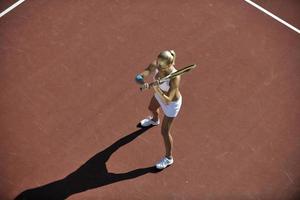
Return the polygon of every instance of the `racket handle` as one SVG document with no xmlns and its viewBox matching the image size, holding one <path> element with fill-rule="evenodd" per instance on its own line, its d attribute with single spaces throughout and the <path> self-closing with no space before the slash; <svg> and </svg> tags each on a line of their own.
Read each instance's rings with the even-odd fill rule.
<svg viewBox="0 0 300 200">
<path fill-rule="evenodd" d="M 146 89 L 149 89 L 155 85 L 159 85 L 160 83 L 160 81 L 158 80 L 156 81 L 155 81 L 151 83 L 145 83 L 141 86 L 143 87 L 140 87 L 140 91 L 142 91 Z"/>
</svg>

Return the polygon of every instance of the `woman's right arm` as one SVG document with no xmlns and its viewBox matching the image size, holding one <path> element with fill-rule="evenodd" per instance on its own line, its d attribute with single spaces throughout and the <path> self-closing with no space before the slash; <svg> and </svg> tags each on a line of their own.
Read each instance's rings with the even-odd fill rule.
<svg viewBox="0 0 300 200">
<path fill-rule="evenodd" d="M 154 62 L 150 63 L 148 67 L 141 73 L 139 74 L 143 76 L 143 78 L 144 78 L 150 75 L 156 68 L 156 61 L 152 61 Z"/>
</svg>

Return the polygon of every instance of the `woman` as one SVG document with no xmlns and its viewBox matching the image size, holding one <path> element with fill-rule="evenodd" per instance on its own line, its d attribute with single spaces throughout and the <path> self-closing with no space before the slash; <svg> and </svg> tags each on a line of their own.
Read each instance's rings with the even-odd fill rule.
<svg viewBox="0 0 300 200">
<path fill-rule="evenodd" d="M 177 76 L 172 79 L 159 85 L 153 86 L 154 94 L 152 98 L 148 107 L 152 115 L 145 119 L 140 122 L 141 126 L 146 127 L 152 125 L 160 125 L 159 114 L 159 107 L 163 109 L 164 117 L 162 123 L 161 132 L 163 136 L 166 152 L 165 157 L 160 160 L 156 165 L 156 169 L 163 169 L 172 164 L 173 164 L 174 160 L 172 155 L 173 141 L 170 131 L 172 124 L 180 109 L 182 102 L 182 97 L 179 90 L 180 76 Z M 176 71 L 175 66 L 175 59 L 176 55 L 174 51 L 170 50 L 171 51 L 163 51 L 158 55 L 157 59 L 150 64 L 141 74 L 137 75 L 136 80 L 140 83 L 144 83 L 144 78 L 148 76 L 155 71 L 154 80 L 165 77 L 165 76 Z"/>
</svg>

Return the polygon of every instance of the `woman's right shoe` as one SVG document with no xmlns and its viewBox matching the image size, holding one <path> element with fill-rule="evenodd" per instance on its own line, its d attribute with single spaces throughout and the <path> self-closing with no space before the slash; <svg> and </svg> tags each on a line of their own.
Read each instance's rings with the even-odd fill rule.
<svg viewBox="0 0 300 200">
<path fill-rule="evenodd" d="M 144 119 L 141 121 L 140 120 L 140 125 L 143 127 L 147 127 L 151 125 L 152 125 L 156 126 L 160 124 L 160 120 L 158 118 L 158 121 L 153 121 L 152 119 L 153 117 L 152 116 L 148 116 L 148 117 Z"/>
<path fill-rule="evenodd" d="M 170 165 L 172 165 L 174 163 L 174 159 L 173 158 L 169 158 L 165 157 L 159 161 L 156 165 L 156 168 L 160 170 L 163 169 L 164 169 Z"/>
</svg>

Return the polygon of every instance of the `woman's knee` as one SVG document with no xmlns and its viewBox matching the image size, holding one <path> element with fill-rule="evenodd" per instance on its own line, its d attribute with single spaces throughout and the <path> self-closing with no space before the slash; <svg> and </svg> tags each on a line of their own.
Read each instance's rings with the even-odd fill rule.
<svg viewBox="0 0 300 200">
<path fill-rule="evenodd" d="M 153 108 L 150 104 L 148 107 L 148 110 L 152 111 L 153 109 Z"/>
<path fill-rule="evenodd" d="M 156 97 L 152 97 L 152 98 L 148 107 L 148 108 L 151 112 L 158 113 L 159 108 L 160 106 L 156 99 L 154 98 Z"/>
<path fill-rule="evenodd" d="M 170 134 L 170 129 L 167 127 L 162 126 L 161 129 L 161 131 L 162 135 L 167 136 Z"/>
<path fill-rule="evenodd" d="M 158 109 L 153 107 L 150 105 L 149 107 L 148 105 L 148 110 L 152 112 L 153 113 L 157 113 L 158 115 Z"/>
</svg>

